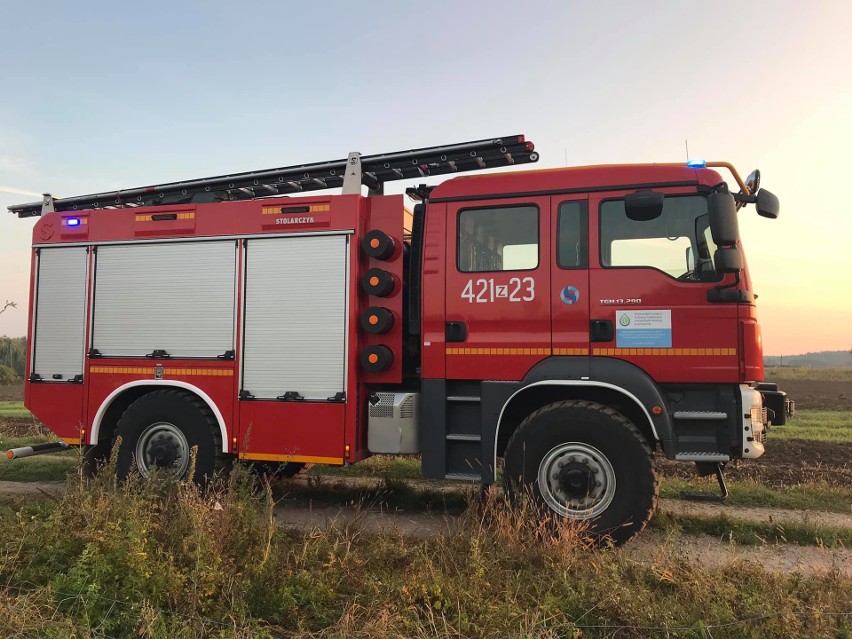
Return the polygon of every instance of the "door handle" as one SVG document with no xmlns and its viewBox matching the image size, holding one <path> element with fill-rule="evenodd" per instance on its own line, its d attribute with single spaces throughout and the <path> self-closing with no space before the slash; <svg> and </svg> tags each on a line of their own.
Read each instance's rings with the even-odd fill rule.
<svg viewBox="0 0 852 639">
<path fill-rule="evenodd" d="M 591 320 L 590 325 L 590 342 L 608 342 L 614 340 L 614 326 L 612 320 Z"/>
<path fill-rule="evenodd" d="M 467 327 L 465 322 L 457 321 L 446 322 L 445 337 L 447 343 L 454 342 L 464 342 L 467 338 Z"/>
</svg>

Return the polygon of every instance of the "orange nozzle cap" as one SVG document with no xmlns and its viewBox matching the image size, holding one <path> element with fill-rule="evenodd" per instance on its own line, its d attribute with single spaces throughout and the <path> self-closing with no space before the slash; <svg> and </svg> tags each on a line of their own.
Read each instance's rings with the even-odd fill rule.
<svg viewBox="0 0 852 639">
<path fill-rule="evenodd" d="M 373 364 L 377 363 L 379 358 L 376 354 L 370 354 L 368 358 L 369 362 Z"/>
<path fill-rule="evenodd" d="M 6 455 L 8 459 L 12 459 L 14 458 L 14 454 L 12 450 L 8 450 L 6 454 Z"/>
</svg>

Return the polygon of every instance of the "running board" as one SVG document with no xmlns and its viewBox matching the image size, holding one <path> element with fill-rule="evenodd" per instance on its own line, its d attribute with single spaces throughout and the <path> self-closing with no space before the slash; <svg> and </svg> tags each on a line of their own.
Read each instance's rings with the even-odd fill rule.
<svg viewBox="0 0 852 639">
<path fill-rule="evenodd" d="M 677 461 L 707 462 L 712 463 L 725 463 L 730 461 L 730 455 L 722 453 L 700 452 L 683 452 L 681 453 L 676 453 L 675 459 Z"/>
</svg>

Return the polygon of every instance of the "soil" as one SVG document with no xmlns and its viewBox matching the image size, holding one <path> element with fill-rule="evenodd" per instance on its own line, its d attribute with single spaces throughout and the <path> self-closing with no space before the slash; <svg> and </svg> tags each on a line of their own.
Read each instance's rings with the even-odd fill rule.
<svg viewBox="0 0 852 639">
<path fill-rule="evenodd" d="M 16 437 L 20 437 L 38 435 L 51 435 L 51 431 L 37 420 L 33 417 L 4 417 L 0 419 L 0 433 L 7 436 Z"/>
<path fill-rule="evenodd" d="M 796 484 L 820 481 L 835 485 L 852 486 L 852 443 L 840 443 L 799 440 L 772 440 L 770 434 L 770 439 L 766 446 L 766 451 L 760 459 L 736 461 L 727 465 L 725 471 L 726 478 L 730 480 L 750 479 L 764 484 L 772 488 L 779 488 Z M 688 479 L 696 477 L 694 465 L 665 459 L 661 454 L 656 459 L 658 468 L 664 476 Z"/>
<path fill-rule="evenodd" d="M 852 411 L 852 381 L 826 381 L 795 379 L 770 379 L 766 381 L 777 383 L 779 388 L 787 393 L 788 397 L 794 400 L 798 409 L 833 411 Z"/>
<path fill-rule="evenodd" d="M 24 395 L 24 388 L 23 384 L 14 384 L 12 385 L 0 385 L 0 401 L 23 401 Z"/>
</svg>

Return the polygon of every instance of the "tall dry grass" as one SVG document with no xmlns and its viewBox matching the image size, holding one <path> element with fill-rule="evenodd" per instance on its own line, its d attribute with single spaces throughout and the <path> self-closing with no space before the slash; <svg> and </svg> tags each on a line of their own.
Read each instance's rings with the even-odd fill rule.
<svg viewBox="0 0 852 639">
<path fill-rule="evenodd" d="M 843 637 L 852 634 L 851 618 L 832 614 L 852 610 L 852 582 L 837 572 L 817 577 L 775 575 L 747 562 L 709 570 L 679 555 L 676 539 L 661 547 L 649 563 L 638 564 L 619 550 L 590 547 L 580 527 L 538 520 L 527 503 L 511 506 L 494 493 L 472 503 L 456 527 L 434 536 L 413 538 L 396 531 L 371 529 L 366 511 L 324 527 L 302 530 L 278 526 L 272 492 L 240 468 L 204 492 L 192 485 L 159 478 L 144 483 L 137 476 L 118 484 L 108 467 L 93 480 L 72 479 L 63 498 L 3 510 L 0 529 L 0 637 L 357 637 L 647 637 Z"/>
</svg>

